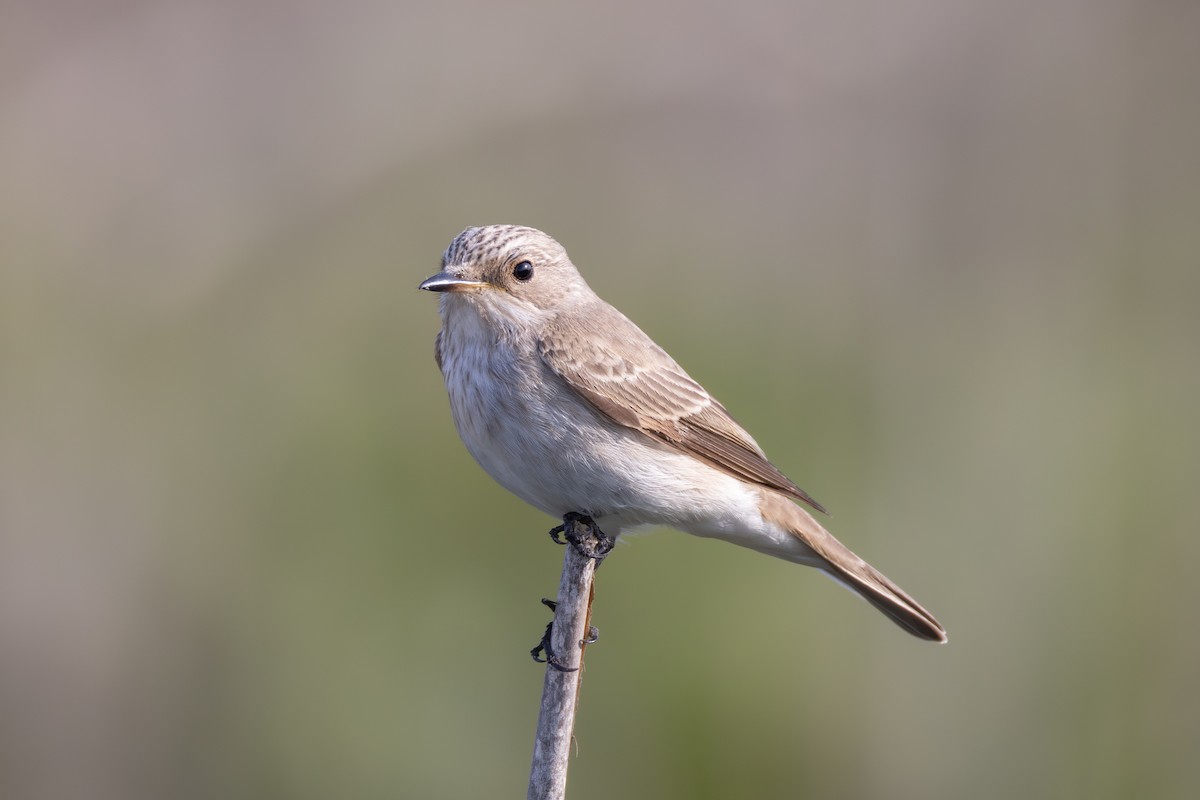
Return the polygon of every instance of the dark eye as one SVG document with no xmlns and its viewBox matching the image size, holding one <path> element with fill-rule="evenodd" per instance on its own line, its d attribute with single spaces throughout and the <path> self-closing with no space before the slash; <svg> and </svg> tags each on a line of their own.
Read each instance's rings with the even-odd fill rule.
<svg viewBox="0 0 1200 800">
<path fill-rule="evenodd" d="M 528 261 L 522 261 L 514 266 L 512 272 L 513 276 L 519 281 L 524 282 L 528 281 L 533 277 L 534 271 L 533 265 Z"/>
</svg>

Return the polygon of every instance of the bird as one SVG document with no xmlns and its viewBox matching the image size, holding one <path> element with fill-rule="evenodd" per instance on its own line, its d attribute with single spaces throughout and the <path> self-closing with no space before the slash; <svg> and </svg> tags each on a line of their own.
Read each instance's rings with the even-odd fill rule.
<svg viewBox="0 0 1200 800">
<path fill-rule="evenodd" d="M 825 509 L 768 460 L 761 447 L 713 396 L 631 320 L 591 290 L 560 243 L 539 229 L 516 225 L 488 225 L 463 229 L 443 253 L 439 272 L 420 283 L 419 289 L 439 293 L 440 330 L 435 339 L 435 358 L 444 379 L 455 427 L 470 454 L 495 481 L 525 502 L 553 516 L 586 515 L 615 540 L 621 533 L 645 526 L 664 526 L 702 537 L 719 539 L 794 563 L 814 567 L 855 592 L 910 634 L 934 642 L 948 641 L 944 627 L 910 595 L 836 539 L 800 503 L 824 514 Z"/>
</svg>

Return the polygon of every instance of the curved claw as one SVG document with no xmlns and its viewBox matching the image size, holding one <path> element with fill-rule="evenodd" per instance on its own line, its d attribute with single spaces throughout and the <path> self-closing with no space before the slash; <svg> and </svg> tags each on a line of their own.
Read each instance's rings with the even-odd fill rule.
<svg viewBox="0 0 1200 800">
<path fill-rule="evenodd" d="M 578 671 L 580 667 L 569 667 L 563 659 L 553 652 L 551 641 L 553 622 L 547 624 L 546 629 L 541 640 L 530 652 L 532 659 L 538 663 L 546 663 L 551 667 L 562 672 L 573 672 Z M 539 656 L 544 652 L 545 658 Z"/>
<path fill-rule="evenodd" d="M 557 670 L 563 672 L 577 672 L 581 667 L 569 667 L 564 660 L 553 651 L 551 641 L 553 626 L 553 620 L 547 624 L 540 642 L 529 652 L 536 663 L 545 663 Z M 553 612 L 557 610 L 557 602 L 543 597 L 540 602 Z M 539 657 L 545 652 L 545 658 Z M 596 630 L 591 627 L 591 631 Z"/>
<path fill-rule="evenodd" d="M 615 545 L 614 540 L 606 535 L 589 516 L 576 512 L 568 512 L 563 518 L 563 525 L 557 526 L 549 531 L 550 538 L 558 544 L 563 545 L 569 542 L 577 552 L 585 557 L 600 562 L 610 553 Z M 590 542 L 589 533 L 594 535 L 595 543 Z"/>
</svg>

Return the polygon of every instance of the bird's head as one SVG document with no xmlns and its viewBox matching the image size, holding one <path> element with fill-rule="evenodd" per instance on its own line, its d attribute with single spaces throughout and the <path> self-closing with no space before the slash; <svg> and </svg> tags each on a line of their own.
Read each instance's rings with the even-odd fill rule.
<svg viewBox="0 0 1200 800">
<path fill-rule="evenodd" d="M 591 292 L 559 243 L 541 230 L 515 225 L 492 225 L 467 228 L 452 241 L 442 257 L 441 271 L 422 282 L 418 288 L 443 293 L 443 306 L 461 301 L 475 305 L 481 313 L 513 317 L 537 317 L 551 313 L 576 300 L 591 296 Z"/>
</svg>

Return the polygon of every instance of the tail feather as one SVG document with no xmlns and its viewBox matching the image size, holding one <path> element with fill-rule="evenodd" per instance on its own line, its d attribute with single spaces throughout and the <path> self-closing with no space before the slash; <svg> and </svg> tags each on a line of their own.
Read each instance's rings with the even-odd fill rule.
<svg viewBox="0 0 1200 800">
<path fill-rule="evenodd" d="M 946 631 L 934 617 L 916 601 L 888 578 L 859 558 L 862 566 L 858 568 L 832 563 L 824 570 L 837 580 L 852 589 L 899 626 L 918 638 L 943 643 L 948 640 Z"/>
<path fill-rule="evenodd" d="M 770 492 L 763 492 L 761 507 L 764 518 L 776 523 L 795 536 L 817 556 L 819 561 L 814 565 L 861 596 L 899 626 L 918 638 L 943 643 L 947 641 L 946 631 L 930 613 L 892 581 L 846 547 L 827 531 L 806 511 L 785 498 Z"/>
</svg>

